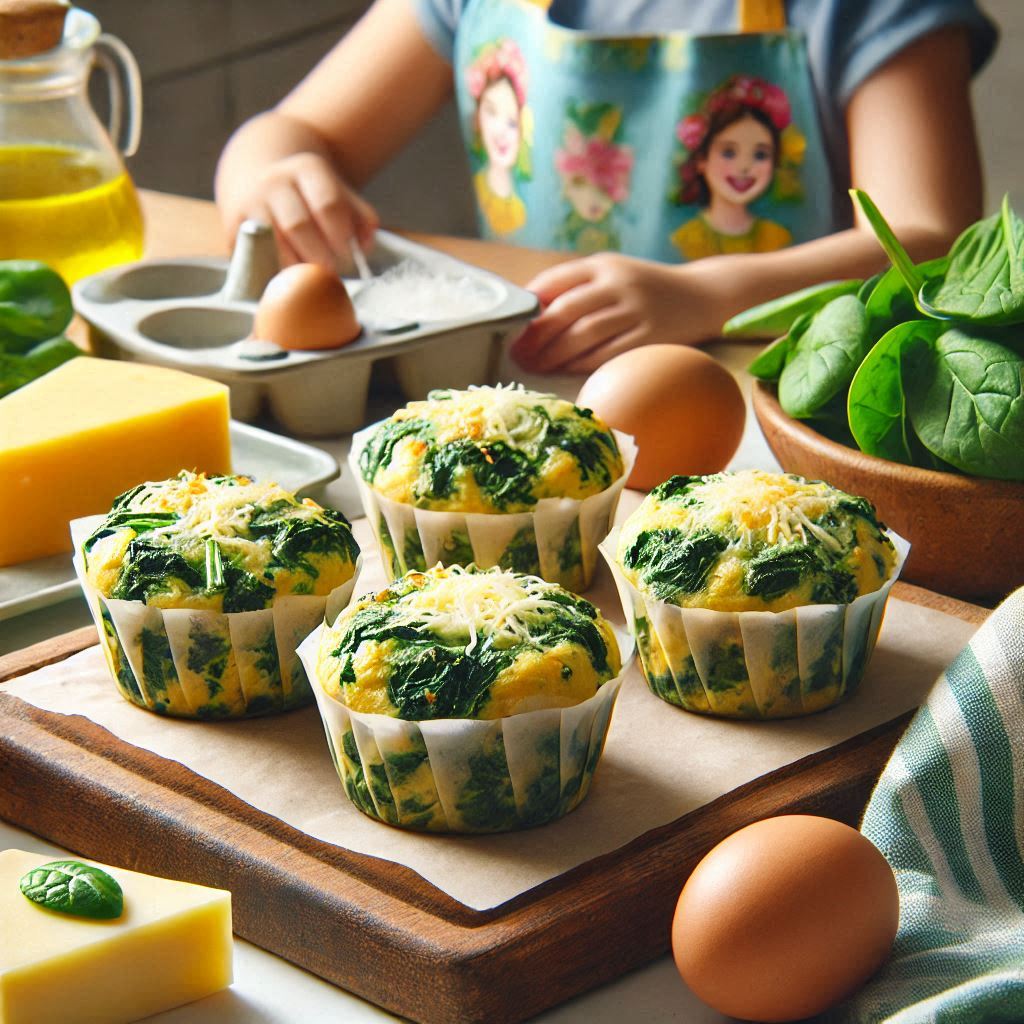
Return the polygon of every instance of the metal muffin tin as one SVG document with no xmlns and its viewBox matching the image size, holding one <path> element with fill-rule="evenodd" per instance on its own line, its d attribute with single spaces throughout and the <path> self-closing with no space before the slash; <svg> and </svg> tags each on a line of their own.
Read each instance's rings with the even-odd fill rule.
<svg viewBox="0 0 1024 1024">
<path fill-rule="evenodd" d="M 249 339 L 259 295 L 278 268 L 270 228 L 250 220 L 242 226 L 231 262 L 212 258 L 145 260 L 112 268 L 79 281 L 73 288 L 74 307 L 89 325 L 93 349 L 98 355 L 172 367 L 216 379 L 230 385 L 232 417 L 248 422 L 267 409 L 289 433 L 300 436 L 331 436 L 352 431 L 364 424 L 372 365 L 387 358 L 407 399 L 423 398 L 431 388 L 464 388 L 471 384 L 494 383 L 501 341 L 527 323 L 537 310 L 536 296 L 495 275 L 386 231 L 379 231 L 367 261 L 375 277 L 400 263 L 409 263 L 432 275 L 465 278 L 493 294 L 493 304 L 481 313 L 456 319 L 417 322 L 363 323 L 363 332 L 354 342 L 335 350 L 293 351 Z M 354 301 L 365 284 L 357 278 L 342 278 Z"/>
</svg>

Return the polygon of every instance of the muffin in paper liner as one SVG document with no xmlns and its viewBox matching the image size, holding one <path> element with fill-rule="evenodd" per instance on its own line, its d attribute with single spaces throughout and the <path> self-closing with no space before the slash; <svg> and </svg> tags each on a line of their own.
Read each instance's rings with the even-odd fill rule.
<svg viewBox="0 0 1024 1024">
<path fill-rule="evenodd" d="M 140 601 L 108 598 L 99 593 L 88 580 L 81 551 L 84 542 L 106 517 L 100 514 L 71 522 L 75 570 L 100 636 L 101 645 L 115 683 L 125 699 L 147 710 L 173 717 L 197 719 L 223 719 L 252 717 L 291 709 L 313 702 L 313 691 L 296 650 L 303 639 L 326 616 L 331 622 L 352 597 L 362 560 L 357 560 L 354 576 L 325 596 L 289 595 L 276 598 L 271 607 L 254 611 L 225 613 L 190 609 L 157 608 Z"/>
<path fill-rule="evenodd" d="M 377 820 L 404 829 L 441 833 L 490 833 L 516 830 L 544 824 L 568 814 L 586 798 L 604 746 L 616 698 L 635 651 L 631 638 L 615 630 L 622 657 L 622 670 L 586 700 L 571 707 L 528 711 L 495 719 L 441 719 L 414 721 L 353 710 L 326 692 L 316 680 L 317 653 L 324 625 L 319 626 L 299 647 L 298 654 L 310 679 L 334 764 L 347 796 L 360 811 Z"/>
<path fill-rule="evenodd" d="M 888 596 L 909 551 L 910 544 L 890 530 L 884 531 L 896 549 L 896 561 L 891 573 L 878 590 L 858 596 L 849 604 L 808 604 L 780 612 L 756 611 L 727 612 L 701 608 L 685 608 L 646 596 L 628 580 L 617 563 L 616 554 L 621 528 L 616 528 L 599 546 L 613 573 L 627 622 L 635 637 L 638 656 L 651 691 L 666 702 L 696 713 L 742 719 L 760 719 L 798 717 L 828 708 L 854 693 L 860 682 L 878 637 Z"/>
<path fill-rule="evenodd" d="M 375 534 L 389 582 L 410 570 L 423 570 L 440 562 L 444 565 L 466 565 L 473 562 L 482 569 L 495 566 L 537 576 L 577 593 L 589 587 L 597 564 L 597 546 L 610 530 L 620 496 L 636 460 L 637 448 L 632 436 L 613 430 L 625 466 L 622 475 L 602 491 L 583 499 L 540 498 L 533 511 L 517 513 L 470 513 L 427 510 L 387 498 L 371 487 L 362 477 L 359 455 L 382 420 L 354 434 L 348 462 L 358 486 L 363 507 Z"/>
</svg>

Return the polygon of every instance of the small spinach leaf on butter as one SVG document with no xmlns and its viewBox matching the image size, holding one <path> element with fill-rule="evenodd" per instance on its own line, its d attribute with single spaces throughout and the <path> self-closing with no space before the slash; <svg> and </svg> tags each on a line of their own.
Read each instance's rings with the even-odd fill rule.
<svg viewBox="0 0 1024 1024">
<path fill-rule="evenodd" d="M 647 590 L 658 599 L 671 600 L 681 595 L 698 593 L 704 589 L 709 573 L 728 544 L 726 538 L 705 529 L 688 537 L 673 529 L 642 531 L 624 553 L 625 566 L 636 571 Z"/>
<path fill-rule="evenodd" d="M 46 908 L 66 914 L 94 919 L 115 919 L 121 916 L 123 909 L 123 892 L 118 882 L 106 872 L 96 867 L 72 860 L 60 860 L 47 863 L 26 873 L 19 881 L 20 891 L 29 899 Z"/>
</svg>

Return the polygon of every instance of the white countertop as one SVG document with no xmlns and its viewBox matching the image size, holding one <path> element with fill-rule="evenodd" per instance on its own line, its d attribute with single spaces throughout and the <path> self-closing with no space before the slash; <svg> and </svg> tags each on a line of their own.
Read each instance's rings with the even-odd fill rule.
<svg viewBox="0 0 1024 1024">
<path fill-rule="evenodd" d="M 148 1019 L 153 1024 L 330 1024 L 373 1024 L 400 1019 L 247 942 L 235 938 L 235 984 L 227 991 Z M 733 1020 L 708 1009 L 691 994 L 678 975 L 668 956 L 535 1018 L 540 1024 L 622 1024 L 651 1024 L 676 1021 L 691 1024 L 721 1024 Z M 76 599 L 0 622 L 0 655 L 92 623 L 83 599 Z M 718 343 L 707 348 L 737 375 L 748 397 L 748 417 L 743 439 L 731 464 L 732 468 L 778 468 L 749 409 L 749 377 L 741 371 L 757 349 L 747 344 Z M 15 847 L 57 857 L 68 853 L 29 833 L 0 821 L 0 849 Z M 500 380 L 520 380 L 528 386 L 574 397 L 581 378 L 531 376 L 516 370 L 504 370 Z M 327 486 L 324 501 L 352 515 L 359 503 L 343 468 L 342 478 Z M 350 439 L 313 442 L 336 457 L 343 466 Z"/>
</svg>

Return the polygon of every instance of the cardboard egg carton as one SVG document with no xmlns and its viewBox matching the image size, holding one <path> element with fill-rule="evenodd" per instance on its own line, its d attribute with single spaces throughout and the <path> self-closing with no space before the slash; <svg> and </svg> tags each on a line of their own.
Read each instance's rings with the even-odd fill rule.
<svg viewBox="0 0 1024 1024">
<path fill-rule="evenodd" d="M 267 408 L 289 433 L 300 436 L 330 436 L 353 431 L 365 423 L 371 368 L 378 360 L 389 359 L 396 379 L 408 400 L 423 398 L 432 388 L 464 388 L 471 384 L 494 383 L 501 342 L 524 326 L 537 310 L 536 296 L 495 275 L 386 231 L 379 231 L 367 257 L 374 279 L 400 265 L 437 277 L 471 282 L 482 311 L 459 317 L 413 320 L 399 315 L 360 317 L 363 329 L 358 339 L 339 349 L 296 351 L 251 338 L 254 315 L 265 286 L 278 268 L 272 233 L 267 226 L 250 221 L 242 225 L 231 262 L 214 258 L 145 260 L 112 268 L 79 281 L 73 288 L 74 307 L 88 324 L 93 349 L 98 355 L 173 367 L 215 379 L 230 385 L 233 418 L 251 422 Z M 360 315 L 360 293 L 374 282 L 342 277 Z"/>
</svg>

